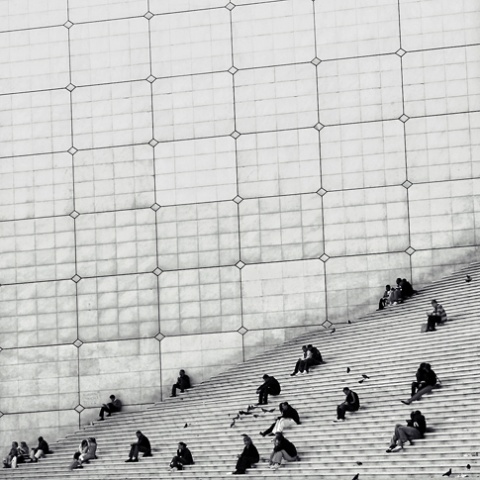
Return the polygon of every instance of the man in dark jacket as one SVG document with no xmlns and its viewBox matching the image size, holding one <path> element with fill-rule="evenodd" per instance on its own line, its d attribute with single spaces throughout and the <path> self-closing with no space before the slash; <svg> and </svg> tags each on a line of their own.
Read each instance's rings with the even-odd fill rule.
<svg viewBox="0 0 480 480">
<path fill-rule="evenodd" d="M 112 414 L 113 413 L 121 411 L 122 405 L 121 401 L 120 400 L 116 398 L 116 396 L 112 394 L 109 398 L 110 398 L 110 402 L 107 404 L 103 404 L 99 414 L 99 420 L 102 421 L 104 420 L 104 414 L 107 413 L 107 416 L 111 416 Z"/>
<path fill-rule="evenodd" d="M 276 396 L 280 394 L 281 388 L 279 382 L 272 376 L 265 374 L 263 376 L 264 383 L 258 388 L 256 392 L 259 396 L 258 403 L 260 405 L 264 404 L 268 404 L 268 394 Z"/>
<path fill-rule="evenodd" d="M 243 437 L 244 444 L 245 446 L 242 452 L 238 457 L 235 471 L 231 474 L 245 474 L 247 468 L 250 468 L 253 464 L 258 463 L 260 459 L 258 451 L 254 444 L 249 436 L 244 434 Z"/>
<path fill-rule="evenodd" d="M 32 448 L 31 455 L 31 457 L 32 461 L 36 462 L 41 458 L 45 457 L 45 455 L 52 452 L 50 451 L 48 443 L 45 441 L 43 437 L 38 437 L 38 444 L 37 448 Z"/>
<path fill-rule="evenodd" d="M 286 402 L 279 403 L 279 409 L 281 414 L 276 420 L 268 429 L 263 432 L 260 432 L 260 435 L 265 436 L 271 434 L 277 425 L 276 430 L 280 432 L 283 431 L 283 424 L 282 426 L 282 430 L 279 429 L 278 424 L 281 420 L 290 419 L 297 424 L 301 424 L 301 422 L 297 410 L 290 405 Z"/>
<path fill-rule="evenodd" d="M 191 453 L 187 446 L 184 442 L 179 442 L 177 451 L 176 456 L 173 457 L 170 463 L 170 468 L 172 469 L 183 470 L 183 465 L 190 465 L 195 464 Z"/>
<path fill-rule="evenodd" d="M 136 434 L 137 438 L 137 442 L 132 444 L 130 450 L 129 457 L 125 462 L 138 462 L 138 457 L 140 451 L 144 454 L 143 457 L 150 457 L 152 456 L 150 443 L 147 437 L 143 435 L 141 431 L 137 431 Z"/>
<path fill-rule="evenodd" d="M 431 365 L 428 363 L 421 363 L 419 368 L 416 374 L 416 381 L 412 382 L 411 391 L 412 395 L 410 399 L 406 400 L 402 400 L 402 403 L 409 405 L 414 401 L 418 400 L 425 394 L 430 392 L 437 386 L 438 380 L 435 372 L 431 369 Z"/>
<path fill-rule="evenodd" d="M 398 424 L 395 426 L 395 430 L 389 447 L 386 451 L 387 453 L 399 451 L 403 448 L 404 443 L 408 441 L 411 445 L 413 439 L 423 438 L 426 430 L 426 422 L 425 418 L 420 411 L 412 411 L 406 426 Z"/>
<path fill-rule="evenodd" d="M 274 441 L 274 446 L 273 451 L 270 457 L 270 468 L 275 470 L 280 467 L 283 461 L 299 461 L 297 450 L 294 444 L 285 438 L 282 433 L 276 433 Z"/>
<path fill-rule="evenodd" d="M 179 372 L 179 377 L 177 378 L 177 382 L 172 386 L 171 397 L 176 397 L 176 389 L 180 389 L 181 393 L 190 388 L 191 388 L 190 380 L 188 375 L 186 375 L 185 370 L 181 369 Z"/>
<path fill-rule="evenodd" d="M 337 406 L 337 421 L 345 421 L 345 412 L 348 411 L 353 412 L 358 410 L 360 406 L 359 398 L 358 395 L 347 387 L 342 390 L 346 396 L 346 397 L 344 402 Z"/>
</svg>

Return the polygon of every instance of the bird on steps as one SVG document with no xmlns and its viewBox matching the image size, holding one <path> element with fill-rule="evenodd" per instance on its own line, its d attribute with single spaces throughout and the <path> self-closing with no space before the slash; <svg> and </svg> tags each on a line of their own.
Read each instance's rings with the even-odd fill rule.
<svg viewBox="0 0 480 480">
<path fill-rule="evenodd" d="M 359 473 L 357 473 L 353 478 L 352 480 L 358 480 L 359 478 Z"/>
<path fill-rule="evenodd" d="M 466 281 L 467 283 L 471 282 L 472 279 L 470 275 L 467 274 L 465 279 L 465 283 Z"/>
<path fill-rule="evenodd" d="M 451 468 L 446 472 L 441 476 L 450 476 L 452 474 L 452 470 Z"/>
</svg>

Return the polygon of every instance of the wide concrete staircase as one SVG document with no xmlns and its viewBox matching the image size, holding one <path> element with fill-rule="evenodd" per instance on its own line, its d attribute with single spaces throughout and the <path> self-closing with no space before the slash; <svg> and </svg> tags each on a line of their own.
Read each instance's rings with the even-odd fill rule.
<svg viewBox="0 0 480 480">
<path fill-rule="evenodd" d="M 16 470 L 0 469 L 0 478 L 47 480 L 80 479 L 97 480 L 164 479 L 176 476 L 192 479 L 217 479 L 234 470 L 236 456 L 243 448 L 241 433 L 249 433 L 263 458 L 268 458 L 272 449 L 271 437 L 261 437 L 258 432 L 270 425 L 278 414 L 278 402 L 287 401 L 299 411 L 303 423 L 284 432 L 297 447 L 302 461 L 288 464 L 277 471 L 269 470 L 267 462 L 261 462 L 246 473 L 250 478 L 326 479 L 350 479 L 358 473 L 360 480 L 391 479 L 438 479 L 451 468 L 453 477 L 480 478 L 480 417 L 479 359 L 480 345 L 480 262 L 432 283 L 407 302 L 337 326 L 334 334 L 324 330 L 298 338 L 215 377 L 176 398 L 162 402 L 142 412 L 119 414 L 80 431 L 52 445 L 56 453 L 36 464 L 23 464 Z M 429 428 L 427 435 L 399 453 L 385 453 L 396 423 L 404 424 L 412 409 L 420 409 L 426 417 Z M 410 407 L 399 401 L 407 398 L 419 362 L 430 362 L 443 386 Z M 274 375 L 282 385 L 281 396 L 271 397 L 267 412 L 258 407 L 230 424 L 239 411 L 256 402 L 255 388 L 260 384 L 263 372 Z M 310 342 L 320 348 L 326 363 L 313 369 L 309 375 L 289 376 L 303 345 Z M 97 437 L 99 458 L 80 470 L 68 472 L 68 464 L 81 439 L 90 436 Z M 343 401 L 342 387 L 348 385 L 359 394 L 362 407 L 342 423 L 333 423 L 337 404 Z M 437 299 L 447 311 L 449 322 L 434 332 L 421 334 L 420 329 L 433 298 Z M 152 458 L 140 458 L 139 463 L 124 463 L 138 428 L 149 438 L 154 449 Z M 197 463 L 181 472 L 169 472 L 168 464 L 176 449 L 178 441 L 186 441 Z M 468 284 L 464 279 L 467 272 L 474 279 Z M 370 377 L 361 383 L 363 373 Z"/>
</svg>

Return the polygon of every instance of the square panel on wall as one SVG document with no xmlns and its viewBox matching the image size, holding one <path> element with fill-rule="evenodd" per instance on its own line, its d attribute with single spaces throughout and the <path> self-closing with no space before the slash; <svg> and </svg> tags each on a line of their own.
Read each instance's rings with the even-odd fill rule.
<svg viewBox="0 0 480 480">
<path fill-rule="evenodd" d="M 157 202 L 161 205 L 175 205 L 227 200 L 232 200 L 237 194 L 236 173 L 235 144 L 233 137 L 212 138 L 163 143 L 158 145 L 155 149 L 155 175 L 157 195 Z"/>
<path fill-rule="evenodd" d="M 74 146 L 79 149 L 127 145 L 149 142 L 152 138 L 152 121 L 150 84 L 146 81 L 130 82 L 107 85 L 100 85 L 89 87 L 77 87 L 72 93 L 73 137 Z"/>
<path fill-rule="evenodd" d="M 319 139 L 318 131 L 313 129 L 297 130 L 247 135 L 241 135 L 237 141 L 237 151 L 239 195 L 244 198 L 316 192 L 320 187 L 320 162 Z"/>
<path fill-rule="evenodd" d="M 385 290 L 385 284 L 394 285 L 397 278 L 405 278 L 411 282 L 410 256 L 404 252 L 371 255 L 357 255 L 340 258 L 330 258 L 326 263 L 326 281 L 328 308 L 328 317 L 330 321 L 344 323 L 349 319 L 356 319 L 363 313 L 371 312 L 378 307 L 378 303 Z M 360 288 L 363 294 L 358 294 Z"/>
<path fill-rule="evenodd" d="M 480 30 L 478 26 L 478 0 L 465 0 L 458 2 L 447 0 L 440 0 L 433 2 L 420 2 L 416 0 L 402 0 L 398 3 L 400 7 L 401 21 L 402 45 L 407 50 L 427 49 L 480 43 Z"/>
<path fill-rule="evenodd" d="M 65 87 L 69 82 L 69 62 L 68 31 L 64 26 L 55 27 L 32 30 L 25 30 L 6 33 L 0 33 L 0 94 L 36 90 L 44 90 Z"/>
<path fill-rule="evenodd" d="M 70 29 L 70 51 L 72 82 L 75 86 L 145 79 L 150 75 L 149 35 L 148 22 L 145 18 L 129 18 L 127 19 L 104 22 L 98 22 L 75 25 Z"/>
<path fill-rule="evenodd" d="M 275 197 L 244 200 L 240 205 L 241 257 L 245 263 L 249 263 L 288 260 L 297 260 L 311 258 L 319 258 L 323 252 L 323 237 L 322 198 L 316 194 L 306 194 L 281 197 Z"/>
<path fill-rule="evenodd" d="M 151 207 L 155 202 L 153 171 L 153 148 L 148 145 L 142 145 L 79 151 L 74 156 L 75 186 L 75 208 L 80 213 L 86 213 Z"/>
<path fill-rule="evenodd" d="M 163 77 L 203 73 L 229 69 L 232 65 L 230 18 L 229 10 L 223 9 L 209 9 L 178 13 L 169 15 L 157 15 L 151 21 L 152 67 L 152 74 L 157 77 Z"/>
<path fill-rule="evenodd" d="M 0 155 L 7 157 L 18 155 L 34 154 L 66 151 L 71 145 L 71 131 L 70 127 L 71 121 L 69 92 L 65 90 L 52 90 L 0 96 L 0 125 L 2 125 L 2 147 Z"/>
<path fill-rule="evenodd" d="M 153 97 L 155 130 L 155 138 L 160 141 L 167 141 L 208 137 L 231 134 L 234 130 L 233 79 L 232 75 L 226 71 L 221 73 L 200 74 L 173 78 L 162 78 L 155 81 L 153 85 L 154 99 Z"/>
<path fill-rule="evenodd" d="M 129 273 L 135 273 L 152 272 L 156 267 L 155 224 L 155 212 L 149 208 L 144 210 L 137 210 L 80 215 L 76 221 L 77 261 L 77 272 L 79 276 L 115 275 Z"/>
<path fill-rule="evenodd" d="M 313 10 L 313 5 L 309 2 L 299 2 L 295 0 L 271 3 L 267 2 L 255 3 L 236 8 L 232 11 L 233 47 L 234 65 L 238 68 L 246 68 L 305 62 L 311 61 L 315 56 L 315 40 Z"/>
<path fill-rule="evenodd" d="M 243 322 L 243 326 L 249 330 L 258 330 L 284 328 L 313 325 L 320 326 L 326 318 L 325 305 L 326 307 L 325 290 L 324 265 L 322 261 L 316 259 L 301 261 L 283 262 L 255 265 L 246 265 L 242 270 Z"/>
<path fill-rule="evenodd" d="M 480 113 L 471 113 L 411 119 L 406 123 L 406 140 L 408 167 L 408 179 L 413 183 L 451 180 L 474 177 L 480 175 L 480 157 L 476 154 L 480 146 Z"/>
<path fill-rule="evenodd" d="M 78 335 L 80 340 L 90 342 L 94 341 L 115 340 L 137 338 L 152 338 L 159 332 L 158 309 L 157 278 L 153 273 L 136 275 L 126 275 L 83 279 L 78 282 Z"/>
<path fill-rule="evenodd" d="M 394 52 L 400 48 L 399 21 L 398 0 L 371 0 L 359 2 L 355 0 L 344 0 L 340 2 L 333 0 L 314 2 L 315 10 L 318 56 L 321 60 L 356 56 L 375 55 Z"/>
<path fill-rule="evenodd" d="M 68 0 L 69 14 L 69 18 L 73 23 L 88 22 L 92 22 L 102 20 L 110 20 L 118 18 L 122 18 L 143 16 L 148 11 L 148 0 L 103 0 L 99 3 L 98 0 Z"/>
<path fill-rule="evenodd" d="M 321 123 L 328 125 L 398 119 L 403 113 L 401 59 L 396 55 L 386 55 L 360 58 L 327 61 L 320 64 L 318 68 L 318 82 Z"/>
<path fill-rule="evenodd" d="M 109 395 L 114 394 L 120 399 L 124 405 L 133 404 L 146 404 L 155 402 L 160 400 L 160 378 L 159 374 L 160 366 L 160 343 L 154 338 L 146 339 L 133 339 L 118 341 L 109 341 L 89 343 L 84 343 L 79 349 L 79 370 L 80 404 L 84 401 L 88 404 L 93 392 L 102 404 L 108 400 Z"/>
<path fill-rule="evenodd" d="M 213 266 L 233 265 L 239 261 L 240 257 L 239 246 L 237 205 L 233 202 L 220 202 L 216 203 L 171 207 L 162 207 L 157 213 L 158 265 L 163 270 L 190 268 L 197 268 Z"/>
<path fill-rule="evenodd" d="M 31 282 L 70 278 L 75 274 L 75 253 L 74 220 L 69 217 L 49 217 L 40 219 L 3 222 L 0 232 L 0 268 L 0 284 Z"/>
<path fill-rule="evenodd" d="M 407 189 L 402 186 L 393 186 L 359 190 L 329 192 L 323 197 L 324 205 L 325 240 L 325 253 L 330 256 L 357 255 L 372 253 L 382 253 L 402 251 L 409 247 L 409 235 L 407 195 Z"/>
<path fill-rule="evenodd" d="M 73 211 L 73 182 L 72 159 L 70 155 L 66 153 L 42 154 L 2 158 L 0 162 L 0 220 L 15 220 L 51 216 L 67 215 Z"/>
<path fill-rule="evenodd" d="M 318 105 L 315 67 L 311 64 L 301 64 L 283 66 L 258 68 L 238 71 L 235 75 L 235 97 L 237 129 L 240 133 L 251 133 L 274 130 L 293 129 L 305 127 L 313 127 L 318 121 Z"/>
<path fill-rule="evenodd" d="M 406 180 L 405 148 L 404 139 L 404 127 L 402 122 L 395 120 L 393 121 L 364 123 L 325 128 L 321 130 L 322 172 L 322 187 L 328 191 L 358 188 L 364 188 L 400 184 Z"/>
<path fill-rule="evenodd" d="M 13 2 L 8 1 L 8 14 L 4 14 L 0 15 L 0 31 L 30 29 L 41 27 L 54 26 L 63 25 L 67 20 L 67 4 L 66 0 L 50 0 L 41 2 L 29 0 L 16 0 Z"/>
<path fill-rule="evenodd" d="M 3 367 L 0 373 L 0 379 L 2 386 L 2 395 L 0 399 L 0 412 L 29 413 L 37 411 L 72 409 L 78 404 L 78 367 L 77 348 L 73 345 L 49 345 L 29 348 L 9 349 L 2 351 L 2 361 Z"/>
<path fill-rule="evenodd" d="M 410 221 L 411 235 L 411 246 L 416 249 L 425 249 L 467 246 L 475 244 L 475 218 L 474 187 L 479 185 L 472 180 L 448 181 L 413 185 L 409 190 Z"/>
<path fill-rule="evenodd" d="M 184 335 L 202 333 L 218 333 L 238 330 L 242 324 L 241 310 L 240 271 L 237 267 L 213 268 L 189 270 L 174 272 L 163 272 L 160 277 L 159 287 L 160 317 L 160 332 L 165 335 Z"/>
<path fill-rule="evenodd" d="M 3 322 L 0 334 L 0 347 L 5 348 L 11 348 L 28 347 L 55 344 L 72 344 L 77 338 L 77 327 L 76 292 L 75 283 L 71 280 L 37 283 L 29 283 L 14 285 L 3 285 L 0 289 L 0 316 Z"/>
<path fill-rule="evenodd" d="M 403 58 L 404 91 L 405 99 L 405 114 L 411 117 L 458 113 L 463 113 L 480 109 L 480 91 L 478 87 L 480 80 L 480 46 L 439 49 L 408 53 Z"/>
</svg>

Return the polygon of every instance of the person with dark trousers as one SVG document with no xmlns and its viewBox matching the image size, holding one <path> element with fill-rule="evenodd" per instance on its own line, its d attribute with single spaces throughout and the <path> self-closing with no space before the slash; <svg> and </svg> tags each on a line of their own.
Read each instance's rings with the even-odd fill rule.
<svg viewBox="0 0 480 480">
<path fill-rule="evenodd" d="M 11 448 L 6 458 L 4 459 L 3 464 L 4 468 L 17 468 L 18 458 L 18 442 L 14 441 L 15 442 L 12 442 Z"/>
<path fill-rule="evenodd" d="M 424 394 L 429 393 L 436 387 L 439 382 L 435 372 L 431 369 L 431 365 L 428 363 L 421 363 L 416 373 L 416 381 L 412 382 L 411 387 L 411 398 L 407 400 L 402 400 L 402 403 L 409 405 L 414 401 L 419 400 Z"/>
<path fill-rule="evenodd" d="M 305 360 L 305 369 L 306 373 L 310 373 L 309 372 L 310 367 L 314 366 L 319 365 L 323 362 L 322 356 L 318 348 L 313 346 L 310 344 L 311 345 L 307 345 L 307 356 Z"/>
<path fill-rule="evenodd" d="M 122 405 L 121 401 L 120 400 L 116 398 L 116 396 L 112 394 L 109 398 L 110 398 L 110 402 L 107 404 L 103 404 L 100 411 L 99 416 L 99 421 L 103 421 L 105 413 L 107 413 L 108 418 L 113 413 L 121 411 Z"/>
<path fill-rule="evenodd" d="M 124 462 L 138 462 L 138 456 L 141 451 L 144 457 L 150 457 L 152 456 L 150 443 L 148 438 L 144 435 L 138 430 L 136 433 L 137 438 L 137 442 L 131 444 L 131 450 L 130 448 L 129 458 Z"/>
<path fill-rule="evenodd" d="M 180 389 L 181 393 L 190 388 L 191 388 L 190 380 L 188 375 L 186 375 L 185 370 L 181 369 L 179 372 L 179 377 L 177 378 L 177 382 L 172 386 L 171 397 L 176 397 L 176 389 Z"/>
<path fill-rule="evenodd" d="M 298 425 L 302 423 L 301 422 L 297 410 L 290 405 L 286 402 L 279 403 L 279 409 L 281 414 L 271 426 L 266 430 L 264 432 L 260 432 L 260 435 L 265 436 L 269 435 L 273 433 L 282 432 L 285 427 L 285 421 L 290 420 L 294 422 Z"/>
<path fill-rule="evenodd" d="M 274 440 L 274 447 L 272 453 L 270 457 L 270 468 L 274 470 L 278 469 L 281 465 L 283 460 L 288 462 L 295 461 L 299 461 L 298 453 L 296 448 L 294 444 L 285 438 L 282 433 L 276 433 Z"/>
<path fill-rule="evenodd" d="M 244 434 L 243 435 L 244 448 L 242 452 L 238 457 L 235 470 L 232 474 L 236 475 L 241 474 L 245 474 L 247 469 L 250 468 L 253 464 L 258 463 L 260 459 L 258 451 L 251 439 L 248 435 Z"/>
<path fill-rule="evenodd" d="M 186 444 L 183 442 L 179 442 L 177 452 L 175 456 L 172 459 L 170 463 L 170 467 L 173 471 L 173 469 L 182 470 L 185 465 L 192 465 L 195 463 L 192 455 Z"/>
<path fill-rule="evenodd" d="M 303 373 L 303 372 L 305 368 L 305 362 L 307 355 L 307 347 L 305 344 L 303 347 L 302 345 L 303 356 L 299 358 L 298 359 L 294 368 L 294 371 L 289 375 L 291 376 L 295 376 L 298 372 Z"/>
<path fill-rule="evenodd" d="M 265 374 L 263 376 L 264 383 L 255 391 L 259 395 L 258 400 L 258 405 L 264 405 L 268 404 L 268 394 L 275 396 L 280 394 L 281 388 L 279 382 L 272 376 Z"/>
<path fill-rule="evenodd" d="M 423 438 L 426 431 L 426 420 L 419 410 L 412 412 L 406 426 L 399 424 L 395 426 L 394 434 L 389 447 L 386 451 L 387 453 L 399 451 L 401 450 L 407 441 L 411 444 L 413 439 Z"/>
<path fill-rule="evenodd" d="M 441 304 L 439 304 L 436 300 L 432 300 L 431 303 L 433 309 L 431 312 L 427 312 L 427 327 L 426 331 L 436 331 L 436 325 L 445 323 L 447 320 L 447 316 L 446 312 Z"/>
<path fill-rule="evenodd" d="M 413 287 L 410 282 L 408 282 L 404 277 L 402 280 L 401 278 L 400 286 L 402 290 L 402 294 L 403 298 L 409 298 L 415 294 L 417 293 L 417 291 L 413 289 Z"/>
<path fill-rule="evenodd" d="M 337 406 L 337 419 L 333 421 L 345 421 L 345 413 L 348 411 L 352 412 L 356 411 L 360 408 L 360 404 L 358 395 L 347 387 L 342 390 L 346 396 L 346 397 L 344 402 Z"/>
</svg>

